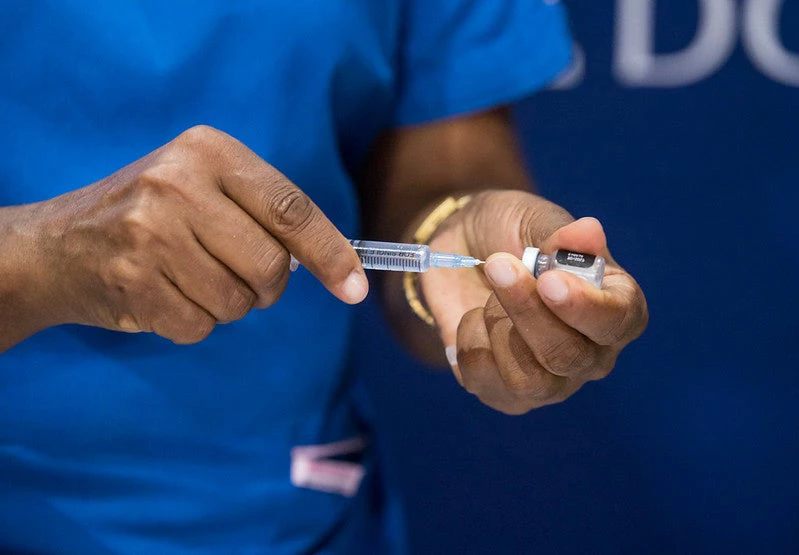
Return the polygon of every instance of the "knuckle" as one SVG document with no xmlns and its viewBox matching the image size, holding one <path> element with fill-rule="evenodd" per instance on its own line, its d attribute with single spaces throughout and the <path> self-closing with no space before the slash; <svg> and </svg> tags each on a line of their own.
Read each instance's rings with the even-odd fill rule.
<svg viewBox="0 0 799 555">
<path fill-rule="evenodd" d="M 574 217 L 562 207 L 551 202 L 540 198 L 534 204 L 526 203 L 518 203 L 514 213 L 508 221 L 520 221 L 519 230 L 527 230 L 527 237 L 522 238 L 524 243 L 537 245 L 548 239 L 555 231 L 573 221 Z"/>
<path fill-rule="evenodd" d="M 165 191 L 170 185 L 159 174 L 158 176 L 150 173 L 140 175 L 135 185 L 135 190 L 131 196 L 130 201 L 124 205 L 124 212 L 122 216 L 122 223 L 126 226 L 136 229 L 150 226 L 152 217 L 152 212 L 158 201 L 158 199 L 163 197 Z"/>
<path fill-rule="evenodd" d="M 123 298 L 138 297 L 142 296 L 142 290 L 147 279 L 145 270 L 138 264 L 126 256 L 116 256 L 104 265 L 99 275 L 107 290 L 111 292 L 112 297 L 118 301 Z"/>
<path fill-rule="evenodd" d="M 264 242 L 262 247 L 258 248 L 253 255 L 254 263 L 254 269 L 258 276 L 264 278 L 264 283 L 268 283 L 273 280 L 268 276 L 285 271 L 289 264 L 290 256 L 286 249 L 268 242 Z"/>
<path fill-rule="evenodd" d="M 533 398 L 545 404 L 552 404 L 561 402 L 566 399 L 566 395 L 562 387 L 554 380 L 543 380 L 539 386 L 531 396 Z"/>
<path fill-rule="evenodd" d="M 622 342 L 627 338 L 642 333 L 648 319 L 648 313 L 642 291 L 635 284 L 631 284 L 622 291 L 622 301 L 618 312 L 601 335 L 597 338 L 597 342 L 602 345 L 613 345 Z"/>
<path fill-rule="evenodd" d="M 648 305 L 642 289 L 636 286 L 633 298 L 633 304 L 635 308 L 635 324 L 634 331 L 636 337 L 642 334 L 648 325 L 649 321 L 649 314 Z"/>
<path fill-rule="evenodd" d="M 567 400 L 571 393 L 565 388 L 561 386 L 553 387 L 549 394 L 546 398 L 546 404 L 552 404 L 561 403 Z"/>
<path fill-rule="evenodd" d="M 463 387 L 467 392 L 480 398 L 483 396 L 486 391 L 491 389 L 483 373 L 478 370 L 477 371 L 466 369 L 461 365 L 461 374 Z"/>
<path fill-rule="evenodd" d="M 479 396 L 479 386 L 471 375 L 467 372 L 462 372 L 462 380 L 463 388 L 470 394 Z"/>
<path fill-rule="evenodd" d="M 496 403 L 490 406 L 496 410 L 508 416 L 520 416 L 526 414 L 534 407 L 527 403 L 513 402 L 506 402 L 502 403 Z"/>
<path fill-rule="evenodd" d="M 114 316 L 114 321 L 116 328 L 122 331 L 131 332 L 147 331 L 143 326 L 139 324 L 135 316 L 129 312 L 119 312 Z"/>
<path fill-rule="evenodd" d="M 618 353 L 616 352 L 607 352 L 601 359 L 598 364 L 594 368 L 592 374 L 590 377 L 591 380 L 600 380 L 606 378 L 612 371 L 614 369 Z"/>
<path fill-rule="evenodd" d="M 239 320 L 248 314 L 256 300 L 255 294 L 250 289 L 241 284 L 237 284 L 228 290 L 226 301 L 227 304 L 224 311 L 224 321 L 229 322 Z"/>
<path fill-rule="evenodd" d="M 342 240 L 338 236 L 324 232 L 319 234 L 315 247 L 312 252 L 316 260 L 324 260 L 324 271 L 331 279 L 345 279 L 353 269 L 361 264 L 349 242 Z"/>
<path fill-rule="evenodd" d="M 608 365 L 597 368 L 594 372 L 593 376 L 591 376 L 591 380 L 595 381 L 604 379 L 612 372 L 614 365 Z"/>
<path fill-rule="evenodd" d="M 529 381 L 523 376 L 514 375 L 505 380 L 506 388 L 517 398 L 525 398 L 533 396 L 536 391 L 531 385 Z"/>
<path fill-rule="evenodd" d="M 594 364 L 594 358 L 590 350 L 586 345 L 584 341 L 575 340 L 574 338 L 568 338 L 558 343 L 554 343 L 544 348 L 539 361 L 546 370 L 554 374 L 572 374 L 586 370 Z"/>
<path fill-rule="evenodd" d="M 173 217 L 170 212 L 170 202 L 166 200 L 180 190 L 185 178 L 177 178 L 168 169 L 149 169 L 138 177 L 131 195 L 116 223 L 116 229 L 120 230 L 123 237 L 136 246 L 147 246 L 160 235 L 168 235 L 167 231 L 173 227 L 163 225 Z"/>
<path fill-rule="evenodd" d="M 627 322 L 630 318 L 630 315 L 625 314 L 614 320 L 602 334 L 597 338 L 597 342 L 602 345 L 613 345 L 622 341 L 624 338 L 627 328 Z"/>
<path fill-rule="evenodd" d="M 198 343 L 208 337 L 214 328 L 216 322 L 213 318 L 206 314 L 195 314 L 190 318 L 184 318 L 175 333 L 171 339 L 178 344 L 193 344 Z"/>
<path fill-rule="evenodd" d="M 149 199 L 162 197 L 169 191 L 175 188 L 175 186 L 185 180 L 185 174 L 178 168 L 178 164 L 166 163 L 160 163 L 146 169 L 139 174 L 136 181 L 136 200 L 140 202 L 149 202 Z"/>
<path fill-rule="evenodd" d="M 164 242 L 162 235 L 163 231 L 161 230 L 151 214 L 146 208 L 140 206 L 126 212 L 119 221 L 122 231 L 122 238 L 126 246 L 130 248 L 133 252 L 148 253 L 152 254 L 156 248 Z"/>
<path fill-rule="evenodd" d="M 272 193 L 268 206 L 268 219 L 274 224 L 276 233 L 282 237 L 290 237 L 302 232 L 313 220 L 315 212 L 313 203 L 310 198 L 297 188 L 292 186 L 284 186 Z"/>
<path fill-rule="evenodd" d="M 515 399 L 529 402 L 533 400 L 540 401 L 553 402 L 559 399 L 561 394 L 557 381 L 541 375 L 531 376 L 521 372 L 512 372 L 503 375 L 503 380 L 508 391 L 512 394 Z"/>
<path fill-rule="evenodd" d="M 182 132 L 178 137 L 178 141 L 190 147 L 203 147 L 207 145 L 223 139 L 226 135 L 217 129 L 208 125 L 200 124 L 192 127 Z"/>
<path fill-rule="evenodd" d="M 149 312 L 152 307 L 156 306 L 157 288 L 153 283 L 149 270 L 126 256 L 116 256 L 103 265 L 97 275 L 104 290 L 104 298 L 111 322 L 119 330 L 132 332 L 145 331 L 151 331 Z"/>
<path fill-rule="evenodd" d="M 198 169 L 196 165 L 183 159 L 177 159 L 157 164 L 143 171 L 138 177 L 136 184 L 136 201 L 150 205 L 163 200 L 177 193 L 184 197 L 190 197 L 190 193 L 196 189 Z"/>
<path fill-rule="evenodd" d="M 520 371 L 502 372 L 502 379 L 505 385 L 506 390 L 516 399 L 526 399 L 534 396 L 537 391 L 535 383 L 528 375 Z"/>
<path fill-rule="evenodd" d="M 487 326 L 495 324 L 501 320 L 507 319 L 508 316 L 498 298 L 495 294 L 491 294 L 484 305 L 484 312 Z"/>
<path fill-rule="evenodd" d="M 133 284 L 137 282 L 139 272 L 137 266 L 130 261 L 127 257 L 117 256 L 110 260 L 104 267 L 104 271 L 101 272 L 101 277 L 106 284 L 112 287 L 117 288 L 123 291 L 127 289 Z"/>
<path fill-rule="evenodd" d="M 486 348 L 470 348 L 472 349 L 459 350 L 458 355 L 459 366 L 468 368 L 481 367 L 486 367 L 494 364 L 493 356 L 491 354 L 490 350 Z"/>
<path fill-rule="evenodd" d="M 258 307 L 265 308 L 275 303 L 282 295 L 287 287 L 289 276 L 289 255 L 287 251 L 282 248 L 276 251 L 271 249 L 264 253 L 264 255 L 259 257 L 256 266 L 258 273 L 257 293 L 259 298 Z"/>
<path fill-rule="evenodd" d="M 177 151 L 182 155 L 184 160 L 188 159 L 202 167 L 208 167 L 213 168 L 226 160 L 236 152 L 240 143 L 228 134 L 207 125 L 197 125 L 181 133 L 174 141 Z"/>
</svg>

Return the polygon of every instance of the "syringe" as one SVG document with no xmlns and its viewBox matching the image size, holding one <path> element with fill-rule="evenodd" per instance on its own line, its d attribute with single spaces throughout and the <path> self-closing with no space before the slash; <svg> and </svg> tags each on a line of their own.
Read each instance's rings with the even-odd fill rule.
<svg viewBox="0 0 799 555">
<path fill-rule="evenodd" d="M 451 268 L 474 267 L 485 262 L 469 256 L 436 252 L 431 252 L 428 245 L 387 242 L 355 240 L 350 241 L 365 269 L 411 272 L 425 272 L 432 268 Z"/>
<path fill-rule="evenodd" d="M 356 240 L 349 240 L 360 259 L 364 269 L 410 272 L 425 272 L 432 268 L 451 268 L 474 267 L 485 262 L 470 256 L 436 252 L 431 252 L 428 245 L 389 242 Z M 290 267 L 293 272 L 299 265 L 298 261 L 292 256 Z"/>
<path fill-rule="evenodd" d="M 468 268 L 477 266 L 486 262 L 470 256 L 431 251 L 428 245 L 375 241 L 349 240 L 360 259 L 364 269 L 410 272 L 426 272 L 431 268 Z M 550 255 L 543 254 L 537 247 L 527 247 L 523 253 L 522 263 L 537 278 L 542 272 L 553 269 L 569 272 L 601 288 L 605 267 L 604 257 L 563 250 L 558 250 Z M 298 260 L 291 255 L 290 270 L 295 271 L 299 265 Z"/>
</svg>

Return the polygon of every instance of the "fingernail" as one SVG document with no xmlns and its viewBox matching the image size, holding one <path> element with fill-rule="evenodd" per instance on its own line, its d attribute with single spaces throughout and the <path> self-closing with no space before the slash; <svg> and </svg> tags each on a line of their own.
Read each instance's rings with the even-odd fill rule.
<svg viewBox="0 0 799 555">
<path fill-rule="evenodd" d="M 568 285 L 556 274 L 547 272 L 538 279 L 537 289 L 540 295 L 553 302 L 558 303 L 565 301 L 569 293 Z"/>
<path fill-rule="evenodd" d="M 450 345 L 445 348 L 445 354 L 448 361 L 451 366 L 458 366 L 457 355 L 457 350 L 455 345 Z"/>
<path fill-rule="evenodd" d="M 352 271 L 343 284 L 342 290 L 347 302 L 354 304 L 361 302 L 366 296 L 368 292 L 368 282 L 364 274 L 358 271 Z"/>
<path fill-rule="evenodd" d="M 457 350 L 455 345 L 450 345 L 445 348 L 445 354 L 448 361 L 452 369 L 454 375 L 459 385 L 463 386 L 463 382 L 457 359 Z"/>
<path fill-rule="evenodd" d="M 494 285 L 502 288 L 506 288 L 510 287 L 516 283 L 517 279 L 516 271 L 509 259 L 505 257 L 497 257 L 487 262 L 485 270 L 487 275 Z"/>
</svg>

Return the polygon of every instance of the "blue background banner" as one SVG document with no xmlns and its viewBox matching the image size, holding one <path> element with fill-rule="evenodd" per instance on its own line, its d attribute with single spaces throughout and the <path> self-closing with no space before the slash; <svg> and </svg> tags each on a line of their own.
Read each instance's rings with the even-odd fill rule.
<svg viewBox="0 0 799 555">
<path fill-rule="evenodd" d="M 526 151 L 541 192 L 579 216 L 594 215 L 604 223 L 613 255 L 640 281 L 650 303 L 651 323 L 643 337 L 624 352 L 609 379 L 588 385 L 568 402 L 513 419 L 484 408 L 449 376 L 434 373 L 405 356 L 380 323 L 377 306 L 367 303 L 359 336 L 359 359 L 373 399 L 389 487 L 401 490 L 414 553 L 790 553 L 799 551 L 799 432 L 799 363 L 796 356 L 799 264 L 796 212 L 799 206 L 799 4 L 790 0 L 620 0 L 616 3 L 576 0 L 567 3 L 581 57 L 559 90 L 548 90 L 520 106 L 517 113 Z"/>
</svg>

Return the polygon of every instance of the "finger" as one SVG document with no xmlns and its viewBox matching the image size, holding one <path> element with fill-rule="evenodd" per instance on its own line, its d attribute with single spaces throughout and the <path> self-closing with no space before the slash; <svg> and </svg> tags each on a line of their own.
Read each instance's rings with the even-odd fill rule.
<svg viewBox="0 0 799 555">
<path fill-rule="evenodd" d="M 228 162 L 221 165 L 219 174 L 223 191 L 237 204 L 247 212 L 288 250 L 336 296 L 343 301 L 354 304 L 364 299 L 368 291 L 368 283 L 359 258 L 347 240 L 314 203 L 309 197 L 276 169 L 265 162 L 242 144 L 233 139 L 235 154 L 223 158 Z"/>
<path fill-rule="evenodd" d="M 457 330 L 457 365 L 459 369 L 460 379 L 464 388 L 471 393 L 477 395 L 486 389 L 485 385 L 491 383 L 491 375 L 496 373 L 496 364 L 493 358 L 490 342 L 482 317 L 482 307 L 465 313 Z"/>
<path fill-rule="evenodd" d="M 512 334 L 514 342 L 517 338 L 527 347 L 516 351 L 521 354 L 531 353 L 536 362 L 548 372 L 559 376 L 582 377 L 583 381 L 590 378 L 595 374 L 605 376 L 612 366 L 612 356 L 552 312 L 541 299 L 536 290 L 536 280 L 518 259 L 506 253 L 497 253 L 488 258 L 485 267 L 486 276 L 495 290 L 496 302 L 492 305 L 487 305 L 487 316 L 505 317 L 514 324 Z M 489 306 L 494 308 L 493 313 L 488 311 Z"/>
<path fill-rule="evenodd" d="M 529 403 L 516 397 L 508 388 L 500 375 L 492 350 L 492 346 L 484 320 L 484 310 L 480 307 L 465 313 L 458 328 L 457 349 L 457 360 L 462 380 L 462 384 L 465 389 L 476 396 L 485 404 L 507 414 L 523 414 L 530 409 Z"/>
<path fill-rule="evenodd" d="M 201 214 L 195 214 L 192 223 L 192 230 L 198 241 L 207 251 L 241 278 L 257 296 L 254 306 L 258 308 L 265 308 L 275 303 L 285 290 L 289 277 L 289 252 L 261 226 L 226 196 L 205 204 L 209 207 Z"/>
<path fill-rule="evenodd" d="M 178 344 L 188 344 L 200 342 L 211 333 L 216 323 L 215 317 L 186 297 L 168 277 L 162 275 L 161 281 L 148 289 L 149 294 L 137 297 L 137 305 L 132 309 L 131 314 L 118 316 L 119 327 L 124 331 L 138 331 L 153 332 Z"/>
<path fill-rule="evenodd" d="M 540 245 L 542 252 L 549 253 L 559 249 L 563 249 L 603 256 L 608 259 L 607 239 L 601 224 L 595 217 L 584 217 L 570 223 L 556 230 Z"/>
<path fill-rule="evenodd" d="M 538 290 L 545 303 L 557 316 L 598 344 L 624 346 L 642 333 L 647 324 L 648 312 L 645 298 L 641 289 L 632 277 L 619 267 L 608 252 L 605 234 L 600 222 L 594 218 L 589 217 L 580 219 L 555 231 L 542 245 L 543 252 L 552 252 L 561 248 L 605 256 L 608 263 L 601 291 L 570 274 L 556 271 L 543 273 L 538 280 Z"/>
<path fill-rule="evenodd" d="M 225 323 L 241 319 L 252 309 L 257 297 L 250 287 L 227 267 L 211 255 L 192 237 L 188 237 L 179 242 L 184 247 L 169 253 L 161 263 L 164 273 L 180 290 L 184 295 L 213 316 L 217 322 Z M 186 229 L 185 234 L 190 235 L 190 231 Z"/>
<path fill-rule="evenodd" d="M 464 388 L 464 385 L 457 357 L 457 347 L 454 343 L 445 347 L 445 355 L 448 362 L 458 383 Z"/>
<path fill-rule="evenodd" d="M 487 304 L 484 313 L 484 317 L 498 371 L 506 387 L 516 399 L 527 401 L 529 408 L 538 407 L 563 401 L 582 383 L 547 371 L 539 362 L 534 354 L 519 333 L 513 322 L 503 309 L 496 297 L 492 297 Z"/>
<path fill-rule="evenodd" d="M 463 269 L 453 273 L 452 269 L 444 268 L 433 268 L 420 276 L 421 292 L 430 311 L 434 316 L 442 341 L 444 345 L 454 345 L 456 341 L 458 328 L 465 313 L 477 307 L 483 307 L 491 291 L 486 285 L 481 272 L 475 269 Z"/>
<path fill-rule="evenodd" d="M 642 333 L 647 321 L 646 301 L 640 288 L 632 277 L 623 272 L 606 275 L 601 290 L 581 279 L 568 273 L 559 271 L 549 271 L 542 274 L 538 280 L 537 289 L 543 301 L 551 311 L 567 324 L 579 331 L 597 344 L 624 346 Z"/>
<path fill-rule="evenodd" d="M 303 192 L 288 182 L 275 184 L 267 194 L 267 213 L 261 222 L 271 234 L 277 238 L 291 253 L 335 295 L 343 301 L 354 304 L 363 300 L 368 292 L 368 283 L 359 258 L 350 244 L 321 211 Z"/>
</svg>

